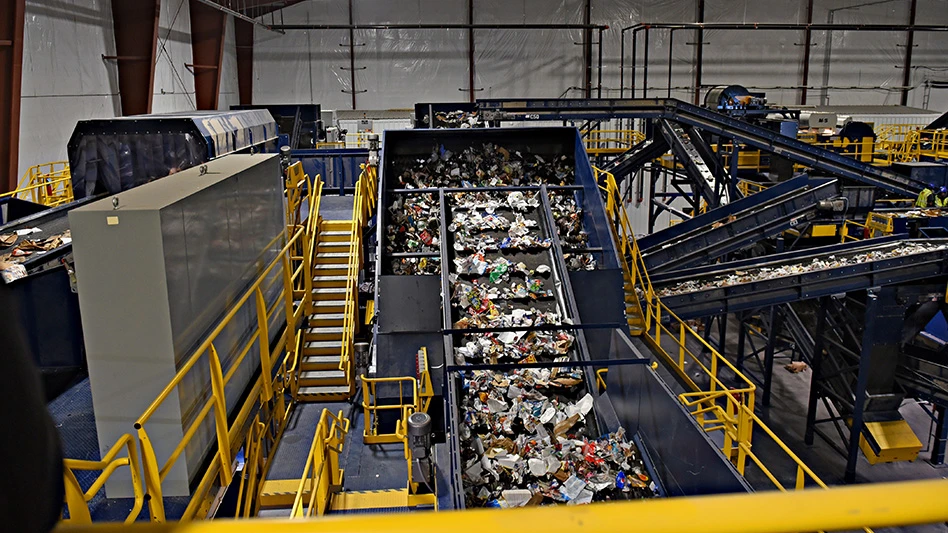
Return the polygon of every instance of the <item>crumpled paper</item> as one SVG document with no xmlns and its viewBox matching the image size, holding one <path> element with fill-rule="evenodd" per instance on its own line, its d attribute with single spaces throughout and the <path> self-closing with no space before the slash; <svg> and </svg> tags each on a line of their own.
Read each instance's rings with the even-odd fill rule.
<svg viewBox="0 0 948 533">
<path fill-rule="evenodd" d="M 390 215 L 390 222 L 386 228 L 386 248 L 389 253 L 424 252 L 435 252 L 440 250 L 440 210 L 439 201 L 431 194 L 399 194 L 394 196 L 393 204 L 388 208 Z"/>
<path fill-rule="evenodd" d="M 467 147 L 458 154 L 442 145 L 434 146 L 428 158 L 396 158 L 395 166 L 400 188 L 417 188 L 421 189 L 444 187 L 458 188 L 519 186 L 540 184 L 563 185 L 573 184 L 575 160 L 567 155 L 545 156 L 528 152 L 512 151 L 492 143 L 485 143 L 480 146 Z"/>
<path fill-rule="evenodd" d="M 467 373 L 461 399 L 459 433 L 461 448 L 462 479 L 467 507 L 514 507 L 549 504 L 577 505 L 599 501 L 654 497 L 654 487 L 636 445 L 627 440 L 624 429 L 601 437 L 586 418 L 592 413 L 593 397 L 583 391 L 583 375 L 581 369 L 526 369 L 509 372 L 475 371 Z"/>
<path fill-rule="evenodd" d="M 794 263 L 783 265 L 743 269 L 705 279 L 694 279 L 663 287 L 658 290 L 658 297 L 669 296 L 773 279 L 788 276 L 860 264 L 875 261 L 948 249 L 948 244 L 910 243 L 887 246 L 871 251 L 845 255 L 837 254 L 822 258 L 815 258 L 807 263 Z"/>
</svg>

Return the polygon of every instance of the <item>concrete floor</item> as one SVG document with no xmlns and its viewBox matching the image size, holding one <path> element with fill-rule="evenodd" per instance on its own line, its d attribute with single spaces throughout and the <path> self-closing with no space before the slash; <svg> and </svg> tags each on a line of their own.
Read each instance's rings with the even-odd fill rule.
<svg viewBox="0 0 948 533">
<path fill-rule="evenodd" d="M 763 409 L 758 392 L 758 414 L 775 434 L 809 467 L 828 485 L 842 485 L 846 459 L 825 440 L 816 435 L 813 445 L 807 446 L 804 442 L 807 406 L 812 373 L 811 369 L 795 374 L 784 369 L 788 356 L 775 360 L 770 406 Z M 937 478 L 948 478 L 948 467 L 929 464 L 930 452 L 931 419 L 914 400 L 908 399 L 903 402 L 900 412 L 923 443 L 923 450 L 916 461 L 871 465 L 860 452 L 857 467 L 857 483 L 866 483 Z M 778 478 L 792 486 L 794 468 L 786 459 L 786 455 L 764 435 L 756 430 L 753 439 L 755 453 L 766 463 L 773 461 L 781 471 L 776 473 Z M 921 533 L 946 532 L 948 527 L 945 523 L 877 530 L 882 531 Z M 728 358 L 734 362 L 737 335 L 736 320 L 731 319 L 726 345 Z M 762 476 L 750 472 L 746 476 L 757 490 L 769 490 L 774 487 Z M 843 445 L 831 423 L 821 425 L 824 431 L 839 445 Z M 675 381 L 671 373 L 663 369 L 663 376 L 668 383 Z M 817 418 L 825 418 L 828 414 L 820 404 Z"/>
</svg>

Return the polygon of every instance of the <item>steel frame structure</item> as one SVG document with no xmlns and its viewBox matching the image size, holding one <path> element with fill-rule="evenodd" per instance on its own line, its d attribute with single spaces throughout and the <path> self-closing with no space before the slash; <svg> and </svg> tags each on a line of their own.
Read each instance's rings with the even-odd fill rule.
<svg viewBox="0 0 948 533">
<path fill-rule="evenodd" d="M 669 30 L 669 56 L 671 56 L 674 31 L 693 30 L 699 34 L 695 70 L 695 104 L 698 104 L 698 95 L 702 87 L 701 80 L 703 45 L 708 43 L 701 43 L 704 30 L 750 31 L 759 30 L 782 31 L 804 31 L 804 50 L 801 85 L 801 104 L 805 104 L 809 80 L 809 50 L 812 45 L 812 31 L 873 31 L 892 32 L 905 31 L 907 36 L 907 51 L 903 68 L 902 105 L 906 105 L 912 66 L 912 50 L 915 32 L 948 32 L 948 25 L 915 25 L 915 0 L 912 0 L 910 24 L 832 24 L 812 23 L 812 0 L 809 0 L 807 6 L 807 23 L 703 23 L 703 8 L 700 12 L 699 22 L 691 23 L 662 23 L 644 22 L 622 28 L 620 40 L 620 98 L 625 96 L 625 78 L 626 32 L 632 31 L 631 93 L 633 97 L 636 92 L 638 32 L 644 32 L 643 76 L 641 97 L 648 98 L 649 36 L 651 30 Z M 671 63 L 669 59 L 668 66 L 668 96 L 670 97 Z"/>
</svg>

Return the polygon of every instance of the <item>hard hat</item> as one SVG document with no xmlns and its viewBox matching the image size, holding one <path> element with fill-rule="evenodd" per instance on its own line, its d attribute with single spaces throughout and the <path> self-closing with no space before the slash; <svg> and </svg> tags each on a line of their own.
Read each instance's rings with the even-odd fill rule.
<svg viewBox="0 0 948 533">
<path fill-rule="evenodd" d="M 938 189 L 938 193 L 941 194 L 943 193 L 948 194 L 948 188 L 947 188 L 944 186 L 943 186 Z"/>
</svg>

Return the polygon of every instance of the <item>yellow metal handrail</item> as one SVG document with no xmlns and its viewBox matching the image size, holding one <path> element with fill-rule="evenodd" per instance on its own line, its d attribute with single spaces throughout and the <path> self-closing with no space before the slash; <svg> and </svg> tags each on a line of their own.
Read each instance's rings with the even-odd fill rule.
<svg viewBox="0 0 948 533">
<path fill-rule="evenodd" d="M 354 336 L 358 326 L 358 322 L 356 318 L 358 301 L 357 294 L 359 273 L 361 269 L 363 260 L 362 253 L 362 234 L 366 223 L 375 207 L 375 194 L 377 190 L 377 168 L 373 165 L 363 165 L 360 177 L 356 184 L 350 231 L 349 260 L 347 267 L 347 280 L 346 285 L 340 361 L 338 369 L 345 374 L 351 395 L 354 387 L 353 369 Z"/>
<path fill-rule="evenodd" d="M 72 202 L 74 198 L 69 164 L 66 160 L 31 166 L 21 178 L 16 190 L 0 194 L 0 198 L 9 197 L 14 197 L 53 207 Z"/>
<path fill-rule="evenodd" d="M 308 176 L 303 176 L 308 188 L 305 193 L 295 194 L 292 189 L 301 185 L 301 180 L 296 180 L 287 189 L 291 212 L 306 199 L 308 206 L 307 218 L 303 224 L 292 224 L 271 241 L 270 246 L 282 239 L 286 241 L 279 253 L 260 273 L 254 282 L 235 303 L 230 304 L 229 310 L 217 326 L 185 361 L 174 377 L 134 424 L 139 441 L 143 478 L 138 480 L 138 456 L 131 441 L 129 462 L 134 465 L 132 481 L 134 490 L 139 490 L 143 482 L 152 521 L 165 521 L 162 483 L 212 411 L 214 415 L 216 452 L 193 494 L 181 520 L 189 520 L 195 517 L 209 493 L 215 478 L 219 478 L 222 487 L 228 485 L 232 478 L 232 451 L 242 443 L 247 422 L 254 407 L 260 405 L 260 412 L 270 412 L 282 430 L 291 407 L 284 400 L 285 383 L 298 383 L 300 338 L 298 328 L 301 320 L 311 309 L 312 274 L 311 261 L 315 249 L 316 231 L 322 181 L 317 175 L 315 186 Z M 181 440 L 163 464 L 159 464 L 147 431 L 148 422 L 205 355 L 211 378 L 211 394 L 184 433 Z M 258 323 L 242 346 L 230 369 L 224 374 L 214 341 L 246 304 L 254 305 Z M 260 376 L 234 418 L 229 421 L 224 390 L 255 343 L 259 344 Z M 282 306 L 287 326 L 272 352 L 270 348 L 269 323 Z M 268 309 L 263 293 L 280 280 L 283 284 L 281 295 Z M 65 468 L 90 469 L 91 464 L 65 459 Z M 115 467 L 103 471 L 92 487 L 102 486 Z M 120 439 L 101 463 L 107 462 L 130 436 Z M 283 274 L 271 281 L 267 279 L 279 264 Z M 258 415 L 249 427 L 260 429 L 261 423 Z M 252 499 L 254 492 L 248 485 L 245 497 Z M 73 494 L 70 509 L 78 502 Z M 78 509 L 75 516 L 85 516 Z"/>
<path fill-rule="evenodd" d="M 145 497 L 140 471 L 138 453 L 135 440 L 131 434 L 124 434 L 100 461 L 64 459 L 65 502 L 69 515 L 63 522 L 87 524 L 92 522 L 88 502 L 99 492 L 115 470 L 123 466 L 129 466 L 134 497 L 132 508 L 124 522 L 128 524 L 135 521 L 144 505 Z M 87 490 L 83 490 L 75 474 L 76 471 L 101 471 L 100 475 L 96 478 Z M 127 453 L 125 457 L 117 457 L 124 449 Z"/>
<path fill-rule="evenodd" d="M 342 485 L 342 472 L 339 467 L 339 455 L 342 451 L 344 441 L 350 427 L 350 421 L 344 417 L 341 410 L 335 415 L 327 409 L 323 409 L 314 436 L 297 490 L 290 514 L 290 518 L 303 518 L 324 515 L 328 509 L 331 494 L 334 488 Z M 304 497 L 307 493 L 308 498 L 304 505 Z"/>
<path fill-rule="evenodd" d="M 362 405 L 364 414 L 365 427 L 363 437 L 365 444 L 375 444 L 401 442 L 402 438 L 398 434 L 397 427 L 394 433 L 379 433 L 379 411 L 397 410 L 401 413 L 407 406 L 420 411 L 418 379 L 408 376 L 373 378 L 359 377 L 362 383 L 363 397 Z M 398 384 L 398 402 L 390 404 L 378 404 L 377 388 L 379 384 Z M 406 392 L 410 393 L 410 401 L 406 401 Z"/>
<path fill-rule="evenodd" d="M 349 515 L 318 523 L 280 519 L 261 521 L 220 520 L 188 524 L 141 524 L 103 528 L 98 525 L 79 527 L 64 527 L 57 533 L 98 533 L 102 531 L 136 533 L 311 533 L 317 529 L 322 533 L 378 532 L 399 531 L 449 531 L 453 533 L 482 533 L 488 524 L 492 533 L 517 533 L 542 527 L 545 533 L 610 533 L 633 517 L 636 524 L 650 533 L 678 533 L 698 531 L 705 533 L 786 533 L 820 530 L 843 531 L 857 529 L 867 524 L 888 527 L 943 523 L 948 519 L 948 506 L 943 504 L 948 496 L 948 479 L 932 479 L 892 483 L 871 483 L 829 488 L 825 491 L 761 492 L 750 494 L 729 494 L 622 501 L 584 506 L 530 506 L 503 510 L 479 509 L 460 512 Z"/>
<path fill-rule="evenodd" d="M 606 212 L 612 224 L 626 281 L 626 289 L 632 295 L 634 312 L 640 314 L 630 317 L 630 331 L 643 339 L 694 392 L 682 394 L 679 399 L 687 406 L 706 431 L 724 431 L 724 444 L 722 450 L 743 476 L 748 458 L 762 470 L 778 489 L 786 490 L 764 463 L 752 450 L 753 427 L 758 427 L 776 443 L 797 467 L 797 489 L 803 488 L 807 477 L 825 489 L 825 484 L 757 417 L 754 410 L 756 386 L 732 364 L 665 305 L 661 301 L 651 284 L 646 267 L 620 198 L 618 186 L 610 173 L 595 169 L 598 181 L 606 196 Z M 696 367 L 709 383 L 701 387 L 692 377 Z M 705 358 L 688 348 L 689 341 L 698 345 Z M 670 343 L 677 354 L 669 353 L 663 345 L 663 337 L 666 345 Z"/>
<path fill-rule="evenodd" d="M 740 193 L 745 197 L 761 192 L 769 187 L 763 184 L 744 179 L 738 180 L 737 188 Z"/>
<path fill-rule="evenodd" d="M 645 139 L 644 133 L 633 129 L 604 129 L 602 130 L 591 130 L 583 140 L 586 151 L 591 155 L 615 154 L 623 152 L 627 150 Z"/>
</svg>

